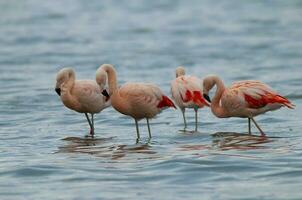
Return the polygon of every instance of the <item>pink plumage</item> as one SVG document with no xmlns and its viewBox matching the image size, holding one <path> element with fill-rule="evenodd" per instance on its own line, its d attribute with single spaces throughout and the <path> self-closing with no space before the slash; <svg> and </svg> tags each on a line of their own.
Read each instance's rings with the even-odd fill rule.
<svg viewBox="0 0 302 200">
<path fill-rule="evenodd" d="M 163 94 L 162 99 L 157 106 L 159 108 L 172 107 L 176 108 L 176 107 L 173 102 L 173 101 L 168 98 L 168 97 L 164 95 Z"/>
<path fill-rule="evenodd" d="M 102 91 L 106 88 L 105 87 L 107 76 L 104 72 L 96 73 L 96 80 L 76 80 L 75 73 L 72 68 L 62 68 L 58 73 L 56 79 L 56 87 L 55 89 L 64 105 L 70 109 L 76 111 L 80 113 L 84 113 L 89 124 L 90 128 L 90 136 L 93 137 L 94 135 L 94 114 L 98 113 L 110 105 L 110 100 L 102 95 Z M 88 113 L 92 114 L 90 119 Z"/>
<path fill-rule="evenodd" d="M 248 108 L 258 109 L 262 108 L 271 104 L 279 104 L 287 107 L 292 109 L 295 107 L 294 106 L 289 100 L 275 92 L 272 88 L 265 84 L 259 81 L 251 80 L 247 80 L 245 81 L 240 81 L 236 82 L 225 91 L 227 92 L 234 93 L 242 96 L 238 96 L 238 98 L 240 98 L 244 97 L 244 99 Z"/>
<path fill-rule="evenodd" d="M 117 79 L 115 70 L 113 66 L 108 64 L 104 64 L 98 69 L 104 71 L 108 74 L 109 90 L 111 103 L 115 110 L 125 115 L 131 116 L 135 121 L 137 134 L 137 138 L 140 137 L 138 125 L 138 121 L 145 118 L 147 122 L 149 137 L 151 137 L 151 133 L 149 123 L 149 119 L 152 119 L 164 109 L 170 107 L 175 107 L 174 103 L 161 91 L 159 87 L 153 84 L 143 83 L 127 83 L 118 88 L 117 83 Z"/>
<path fill-rule="evenodd" d="M 251 119 L 263 136 L 264 133 L 254 119 L 255 116 L 271 111 L 276 110 L 284 106 L 293 109 L 294 105 L 287 99 L 276 92 L 269 86 L 259 81 L 251 80 L 240 81 L 236 82 L 226 89 L 222 81 L 218 76 L 213 75 L 205 78 L 204 81 L 204 94 L 207 95 L 210 90 L 216 85 L 217 87 L 216 92 L 213 98 L 211 105 L 211 109 L 214 115 L 221 118 L 232 117 L 237 117 L 248 118 L 249 126 L 249 133 L 251 132 L 250 121 Z"/>
<path fill-rule="evenodd" d="M 185 75 L 185 69 L 182 67 L 178 67 L 176 70 L 176 77 L 171 83 L 171 87 L 172 97 L 174 100 L 176 104 L 180 109 L 182 112 L 184 121 L 185 129 L 187 126 L 185 115 L 185 109 L 188 108 L 193 108 L 195 111 L 195 131 L 197 131 L 197 111 L 199 108 L 203 108 L 205 106 L 209 106 L 209 105 L 204 98 L 203 95 L 202 90 L 203 92 L 202 80 L 194 76 L 191 76 Z"/>
</svg>

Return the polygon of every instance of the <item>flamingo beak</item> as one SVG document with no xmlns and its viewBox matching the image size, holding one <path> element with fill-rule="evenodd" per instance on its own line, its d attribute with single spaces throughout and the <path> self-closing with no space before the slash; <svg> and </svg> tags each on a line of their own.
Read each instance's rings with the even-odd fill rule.
<svg viewBox="0 0 302 200">
<path fill-rule="evenodd" d="M 107 90 L 104 89 L 102 92 L 102 93 L 106 98 L 106 102 L 110 97 L 108 93 Z"/>
<path fill-rule="evenodd" d="M 61 96 L 61 89 L 59 88 L 55 88 L 56 93 L 60 96 Z"/>
<path fill-rule="evenodd" d="M 211 103 L 211 99 L 210 98 L 207 94 L 203 94 L 203 97 L 210 103 Z"/>
</svg>

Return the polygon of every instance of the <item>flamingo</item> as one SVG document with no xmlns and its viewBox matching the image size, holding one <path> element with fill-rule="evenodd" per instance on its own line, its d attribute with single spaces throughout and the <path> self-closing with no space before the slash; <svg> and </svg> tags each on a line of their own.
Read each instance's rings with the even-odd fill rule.
<svg viewBox="0 0 302 200">
<path fill-rule="evenodd" d="M 230 87 L 226 88 L 223 83 L 223 82 L 218 76 L 214 75 L 209 75 L 204 79 L 203 86 L 203 91 L 205 99 L 211 102 L 208 93 L 216 84 L 216 92 L 212 100 L 211 109 L 214 115 L 219 118 L 237 117 L 244 118 L 248 118 L 248 126 L 249 134 L 251 134 L 251 119 L 255 125 L 260 132 L 262 136 L 265 136 L 264 132 L 257 123 L 254 118 L 255 116 L 271 111 L 276 110 L 284 106 L 285 106 L 291 109 L 295 107 L 289 100 L 275 92 L 272 88 L 265 84 L 259 81 L 254 80 L 250 80 L 240 81 L 233 83 Z"/>
<path fill-rule="evenodd" d="M 198 109 L 209 105 L 204 98 L 202 93 L 203 91 L 202 81 L 198 78 L 194 76 L 191 76 L 185 75 L 185 71 L 184 67 L 181 66 L 176 68 L 176 77 L 171 83 L 171 89 L 172 97 L 174 100 L 176 104 L 180 109 L 182 113 L 184 122 L 184 130 L 185 128 L 186 130 L 187 126 L 185 115 L 185 109 L 188 108 L 193 108 L 195 112 L 195 131 L 197 131 L 198 119 Z"/>
<path fill-rule="evenodd" d="M 99 70 L 103 70 L 107 72 L 109 87 L 109 95 L 105 89 L 102 94 L 107 97 L 111 96 L 110 97 L 113 108 L 119 112 L 125 115 L 131 116 L 135 121 L 137 136 L 137 138 L 140 138 L 138 123 L 139 120 L 146 118 L 149 136 L 151 139 L 151 132 L 149 123 L 149 119 L 153 118 L 161 111 L 166 108 L 171 107 L 176 108 L 174 104 L 157 86 L 153 84 L 143 83 L 127 83 L 118 88 L 117 83 L 117 79 L 116 72 L 113 66 L 109 64 L 104 64 L 100 66 Z"/>
<path fill-rule="evenodd" d="M 89 133 L 92 138 L 94 135 L 94 114 L 100 112 L 107 107 L 110 106 L 110 101 L 108 97 L 105 97 L 101 94 L 105 87 L 107 77 L 106 73 L 101 71 L 97 71 L 96 76 L 96 81 L 92 80 L 76 80 L 75 73 L 72 68 L 63 68 L 57 73 L 55 91 L 59 95 L 61 100 L 66 107 L 72 110 L 76 111 L 80 113 L 84 113 L 88 122 L 90 127 L 90 131 Z M 91 121 L 89 117 L 88 112 L 91 116 Z"/>
</svg>

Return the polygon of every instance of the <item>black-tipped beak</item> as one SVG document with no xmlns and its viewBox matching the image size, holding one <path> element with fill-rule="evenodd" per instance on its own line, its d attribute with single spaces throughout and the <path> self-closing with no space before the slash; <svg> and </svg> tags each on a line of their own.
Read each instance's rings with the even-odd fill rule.
<svg viewBox="0 0 302 200">
<path fill-rule="evenodd" d="M 107 91 L 107 90 L 104 89 L 102 92 L 102 93 L 106 98 L 107 99 L 111 98 L 110 97 Z"/>
<path fill-rule="evenodd" d="M 55 88 L 56 93 L 60 96 L 61 94 L 61 89 L 59 88 Z"/>
<path fill-rule="evenodd" d="M 211 99 L 210 98 L 207 94 L 203 94 L 203 97 L 210 103 L 211 103 Z"/>
</svg>

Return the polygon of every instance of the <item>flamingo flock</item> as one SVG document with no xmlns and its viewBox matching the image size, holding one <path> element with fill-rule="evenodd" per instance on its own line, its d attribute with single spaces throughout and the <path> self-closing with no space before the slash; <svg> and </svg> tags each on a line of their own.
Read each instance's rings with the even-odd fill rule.
<svg viewBox="0 0 302 200">
<path fill-rule="evenodd" d="M 200 79 L 196 76 L 186 75 L 184 67 L 181 66 L 176 68 L 176 77 L 171 83 L 171 92 L 173 101 L 166 95 L 162 91 L 157 85 L 149 83 L 134 83 L 128 82 L 119 87 L 117 80 L 117 74 L 115 68 L 110 64 L 103 64 L 97 69 L 95 80 L 76 80 L 75 73 L 72 68 L 63 68 L 57 73 L 55 91 L 59 95 L 62 102 L 66 107 L 79 113 L 84 113 L 90 128 L 87 137 L 94 137 L 94 114 L 99 113 L 104 109 L 111 106 L 117 111 L 122 114 L 132 117 L 135 122 L 137 138 L 140 138 L 138 120 L 146 119 L 149 137 L 152 137 L 149 120 L 157 116 L 160 112 L 169 107 L 174 108 L 178 107 L 182 114 L 184 123 L 184 131 L 187 127 L 187 123 L 185 115 L 185 110 L 191 108 L 195 110 L 195 131 L 198 131 L 198 109 L 206 107 L 210 107 L 212 112 L 216 117 L 221 118 L 237 117 L 248 119 L 248 133 L 251 134 L 251 121 L 253 122 L 261 134 L 261 136 L 265 136 L 264 132 L 257 123 L 253 117 L 271 111 L 279 109 L 284 106 L 293 109 L 295 106 L 287 99 L 280 95 L 267 85 L 259 81 L 253 80 L 244 80 L 233 83 L 230 87 L 226 87 L 220 77 L 213 75 L 208 75 L 204 79 Z M 216 85 L 216 90 L 212 100 L 209 96 L 209 92 L 215 87 Z"/>
</svg>

